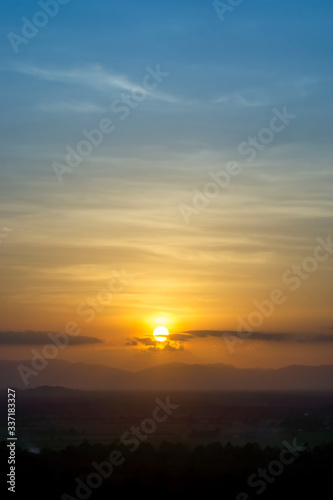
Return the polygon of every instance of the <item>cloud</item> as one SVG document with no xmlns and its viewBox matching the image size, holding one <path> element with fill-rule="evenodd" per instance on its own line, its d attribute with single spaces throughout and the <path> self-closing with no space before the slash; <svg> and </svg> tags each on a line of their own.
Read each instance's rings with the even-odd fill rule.
<svg viewBox="0 0 333 500">
<path fill-rule="evenodd" d="M 91 87 L 98 91 L 112 90 L 125 91 L 132 91 L 143 85 L 131 81 L 126 75 L 118 74 L 114 72 L 108 72 L 99 64 L 89 64 L 83 67 L 60 69 L 43 68 L 26 64 L 18 64 L 13 67 L 16 72 L 46 81 Z M 154 99 L 170 103 L 175 103 L 179 101 L 177 98 L 159 91 L 148 91 L 147 94 Z M 143 69 L 142 79 L 145 75 L 147 70 Z"/>
<path fill-rule="evenodd" d="M 57 335 L 58 332 L 44 332 L 26 331 L 22 332 L 4 331 L 0 333 L 0 345 L 14 345 L 18 346 L 31 345 L 43 345 L 51 343 L 53 339 L 48 335 Z M 80 345 L 102 343 L 102 341 L 95 337 L 77 336 L 73 337 L 68 335 L 69 340 L 68 345 Z"/>
<path fill-rule="evenodd" d="M 154 339 L 148 337 L 144 338 L 140 338 L 136 337 L 135 340 L 140 343 L 147 346 L 154 346 L 156 345 L 156 341 L 152 340 Z"/>
<path fill-rule="evenodd" d="M 105 71 L 101 65 L 97 64 L 92 64 L 85 67 L 68 69 L 58 69 L 42 68 L 25 64 L 21 64 L 14 66 L 17 72 L 40 79 L 48 81 L 52 81 L 61 83 L 78 84 L 92 87 L 98 90 L 111 87 L 123 90 L 130 90 L 135 86 L 127 78 L 126 76 L 114 74 L 110 74 Z"/>
<path fill-rule="evenodd" d="M 333 342 L 333 335 L 317 335 L 313 340 L 313 342 L 318 343 L 325 342 L 329 343 Z"/>
<path fill-rule="evenodd" d="M 74 102 L 72 103 L 59 101 L 61 102 L 56 102 L 47 104 L 43 104 L 38 108 L 43 111 L 55 113 L 56 112 L 87 114 L 97 113 L 101 113 L 106 112 L 104 108 L 88 102 Z"/>
<path fill-rule="evenodd" d="M 307 343 L 311 344 L 316 343 L 333 343 L 333 335 L 316 335 L 302 334 L 280 333 L 252 332 L 249 336 L 247 340 L 255 340 L 269 342 L 288 342 Z M 235 331 L 201 330 L 191 330 L 182 333 L 190 335 L 187 338 L 188 341 L 194 338 L 205 338 L 209 337 L 222 338 L 228 336 L 235 336 L 240 337 L 239 332 Z"/>
<path fill-rule="evenodd" d="M 139 343 L 135 340 L 130 340 L 124 345 L 129 346 L 137 346 L 138 344 Z"/>
<path fill-rule="evenodd" d="M 318 77 L 310 76 L 307 76 L 297 79 L 292 82 L 294 87 L 298 91 L 301 98 L 303 98 L 308 97 L 314 90 L 314 86 L 318 85 L 319 81 Z"/>
<path fill-rule="evenodd" d="M 184 346 L 180 343 L 176 345 L 169 343 L 168 343 L 164 346 L 163 350 L 166 351 L 182 351 L 184 350 Z"/>
<path fill-rule="evenodd" d="M 171 334 L 169 335 L 169 339 L 172 341 L 176 341 L 185 342 L 191 340 L 194 336 L 189 334 L 185 332 L 186 333 L 181 333 Z"/>
<path fill-rule="evenodd" d="M 291 334 L 277 333 L 271 333 L 253 332 L 250 338 L 253 340 L 257 340 L 270 342 L 274 341 L 275 342 L 292 341 L 297 339 Z"/>
<path fill-rule="evenodd" d="M 223 95 L 213 101 L 213 103 L 220 104 L 219 103 L 236 105 L 246 107 L 260 107 L 269 105 L 271 101 L 271 98 L 268 91 L 265 89 L 260 88 L 256 89 L 248 89 L 242 92 L 236 93 L 232 93 Z"/>
<path fill-rule="evenodd" d="M 148 347 L 147 351 L 150 352 L 173 351 L 183 351 L 184 347 L 182 343 L 184 339 L 190 337 L 185 335 L 179 334 L 173 334 L 175 335 L 170 335 L 169 340 L 164 342 L 159 342 L 149 337 L 141 338 L 136 337 L 135 340 L 131 340 L 125 344 L 128 346 L 134 346 L 140 344 Z"/>
<path fill-rule="evenodd" d="M 183 332 L 181 333 L 185 334 L 189 334 L 190 336 L 188 339 L 188 341 L 190 337 L 194 338 L 195 337 L 210 337 L 208 336 L 215 337 L 222 337 L 226 334 L 237 334 L 237 332 L 222 331 L 212 330 L 192 330 Z"/>
<path fill-rule="evenodd" d="M 168 342 L 165 344 L 163 344 L 163 347 L 153 346 L 155 347 L 150 347 L 147 349 L 149 352 L 172 351 L 170 352 L 180 351 L 184 351 L 184 346 L 180 343 L 173 344 L 173 343 Z"/>
</svg>

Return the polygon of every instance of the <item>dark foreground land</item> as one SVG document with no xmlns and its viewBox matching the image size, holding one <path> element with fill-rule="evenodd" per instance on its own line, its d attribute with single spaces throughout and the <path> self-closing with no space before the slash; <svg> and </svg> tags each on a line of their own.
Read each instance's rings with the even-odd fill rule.
<svg viewBox="0 0 333 500">
<path fill-rule="evenodd" d="M 86 440 L 91 443 L 107 444 L 119 440 L 122 434 L 152 417 L 157 399 L 164 403 L 168 401 L 177 407 L 162 421 L 157 421 L 150 434 L 148 440 L 151 444 L 158 445 L 163 441 L 178 442 L 191 446 L 208 443 L 215 441 L 225 445 L 229 440 L 232 444 L 241 446 L 249 442 L 256 442 L 261 445 L 279 446 L 284 439 L 297 439 L 301 444 L 308 443 L 312 446 L 333 441 L 333 393 L 196 392 L 88 392 L 52 387 L 43 387 L 36 389 L 16 392 L 16 425 L 19 444 L 25 449 L 62 449 L 70 444 L 76 446 Z M 0 428 L 0 440 L 6 437 L 7 427 L 4 419 Z M 7 394 L 2 392 L 0 401 L 1 407 L 5 408 L 7 403 Z"/>
<path fill-rule="evenodd" d="M 217 495 L 222 498 L 241 500 L 263 499 L 326 498 L 325 490 L 329 487 L 333 465 L 333 402 L 331 393 L 321 393 L 161 392 L 111 392 L 84 392 L 58 388 L 44 387 L 16 393 L 15 495 L 7 490 L 8 498 L 61 499 L 110 499 L 122 494 L 143 495 L 150 498 L 182 498 L 186 495 L 195 493 Z M 9 468 L 6 423 L 2 421 L 0 440 L 1 481 L 5 491 L 7 487 L 4 480 Z M 1 392 L 1 408 L 5 408 L 7 395 Z"/>
<path fill-rule="evenodd" d="M 144 495 L 144 498 L 183 498 L 188 495 L 211 495 L 218 498 L 244 500 L 261 498 L 270 500 L 314 498 L 329 498 L 331 489 L 331 477 L 333 466 L 333 444 L 328 444 L 282 454 L 283 448 L 267 447 L 261 449 L 257 444 L 248 444 L 243 447 L 223 446 L 219 443 L 212 443 L 206 446 L 198 445 L 191 450 L 183 444 L 163 442 L 157 449 L 148 443 L 142 443 L 138 449 L 132 453 L 125 446 L 117 444 L 107 446 L 84 443 L 76 447 L 71 446 L 61 451 L 43 450 L 39 455 L 17 450 L 16 494 L 7 497 L 21 499 L 32 498 L 37 499 L 103 499 L 122 498 L 122 495 Z M 0 451 L 2 464 L 7 454 L 6 445 L 2 444 Z"/>
</svg>

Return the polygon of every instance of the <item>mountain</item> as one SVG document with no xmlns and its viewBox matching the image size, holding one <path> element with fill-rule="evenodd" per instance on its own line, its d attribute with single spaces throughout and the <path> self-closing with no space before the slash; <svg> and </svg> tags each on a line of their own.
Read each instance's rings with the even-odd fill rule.
<svg viewBox="0 0 333 500">
<path fill-rule="evenodd" d="M 132 373 L 112 368 L 102 365 L 97 365 L 81 363 L 73 363 L 57 360 L 48 360 L 48 365 L 43 370 L 39 371 L 33 370 L 31 366 L 31 361 L 0 361 L 0 387 L 33 388 L 43 386 L 58 386 L 75 389 L 88 390 L 115 390 L 125 388 L 131 384 L 133 377 Z M 20 368 L 29 385 L 26 385 L 18 370 L 19 366 Z M 29 368 L 31 372 L 22 371 L 22 366 Z"/>
<path fill-rule="evenodd" d="M 32 366 L 30 361 L 0 361 L 0 388 L 34 388 L 43 386 L 62 387 L 70 389 L 111 391 L 126 390 L 179 390 L 202 391 L 222 390 L 226 391 L 249 390 L 264 391 L 268 390 L 281 391 L 291 390 L 312 391 L 333 391 L 333 365 L 313 366 L 294 365 L 279 369 L 271 369 L 249 368 L 241 369 L 230 365 L 220 364 L 191 364 L 173 363 L 161 365 L 135 372 L 131 372 L 94 364 L 77 363 L 55 360 L 49 360 L 48 366 L 44 370 L 31 372 L 27 375 L 28 385 L 24 384 L 18 370 L 18 365 Z"/>
</svg>

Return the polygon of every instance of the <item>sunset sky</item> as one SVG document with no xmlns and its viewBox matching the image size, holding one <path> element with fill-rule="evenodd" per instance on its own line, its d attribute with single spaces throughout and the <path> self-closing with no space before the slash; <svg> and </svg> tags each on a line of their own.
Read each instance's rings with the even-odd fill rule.
<svg viewBox="0 0 333 500">
<path fill-rule="evenodd" d="M 49 332 L 63 332 L 70 321 L 80 330 L 72 344 L 59 352 L 59 359 L 98 363 L 131 370 L 168 362 L 224 363 L 242 367 L 278 367 L 293 364 L 330 364 L 333 359 L 333 283 L 332 50 L 332 1 L 315 0 L 244 1 L 222 14 L 221 8 L 206 0 L 120 2 L 76 0 L 53 2 L 53 17 L 35 1 L 15 2 L 4 0 L 1 33 L 1 164 L 0 169 L 1 359 L 31 359 L 31 349 L 42 350 Z M 231 348 L 224 332 L 237 332 L 242 322 L 254 319 L 254 333 Z M 171 334 L 166 342 L 156 342 L 151 334 L 158 325 L 165 325 Z"/>
</svg>

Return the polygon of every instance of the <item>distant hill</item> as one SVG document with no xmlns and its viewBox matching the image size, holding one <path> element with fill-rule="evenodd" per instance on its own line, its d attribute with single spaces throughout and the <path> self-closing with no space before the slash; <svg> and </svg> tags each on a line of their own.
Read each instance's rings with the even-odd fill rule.
<svg viewBox="0 0 333 500">
<path fill-rule="evenodd" d="M 229 391 L 248 390 L 260 391 L 271 390 L 278 391 L 299 390 L 304 391 L 333 390 L 333 365 L 313 366 L 304 366 L 298 365 L 277 369 L 242 369 L 223 364 L 189 364 L 175 363 L 160 365 L 136 372 L 132 372 L 116 369 L 101 365 L 77 363 L 55 360 L 50 360 L 48 366 L 36 376 L 29 377 L 29 386 L 25 386 L 17 369 L 18 365 L 30 366 L 29 361 L 0 361 L 0 388 L 34 388 L 43 386 L 64 387 L 69 389 L 90 390 L 186 390 L 196 391 L 205 390 L 225 390 Z"/>
</svg>

